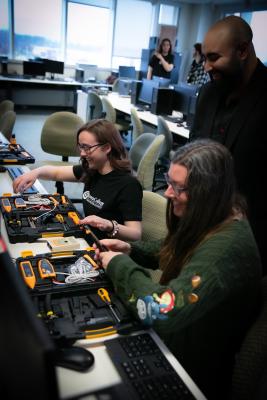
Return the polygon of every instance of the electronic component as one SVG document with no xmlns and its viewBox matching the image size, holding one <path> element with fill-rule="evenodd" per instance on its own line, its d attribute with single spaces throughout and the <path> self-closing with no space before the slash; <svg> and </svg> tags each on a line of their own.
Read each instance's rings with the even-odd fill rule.
<svg viewBox="0 0 267 400">
<path fill-rule="evenodd" d="M 14 202 L 16 207 L 17 208 L 26 208 L 26 204 L 23 198 L 18 197 L 17 199 L 16 197 Z"/>
<path fill-rule="evenodd" d="M 36 278 L 30 261 L 26 260 L 25 261 L 21 261 L 19 264 L 19 267 L 23 278 L 26 284 L 32 289 L 35 287 L 36 282 Z"/>
<path fill-rule="evenodd" d="M 38 261 L 38 270 L 41 278 L 43 279 L 55 277 L 56 275 L 55 271 L 53 266 L 48 259 L 43 258 L 39 260 Z"/>
<path fill-rule="evenodd" d="M 69 236 L 71 237 L 55 237 L 47 239 L 48 245 L 53 252 L 60 251 L 65 251 L 76 250 L 80 248 L 80 242 L 73 236 Z"/>
<path fill-rule="evenodd" d="M 8 198 L 2 198 L 1 200 L 2 206 L 5 211 L 5 212 L 10 213 L 12 208 L 10 202 Z"/>
</svg>

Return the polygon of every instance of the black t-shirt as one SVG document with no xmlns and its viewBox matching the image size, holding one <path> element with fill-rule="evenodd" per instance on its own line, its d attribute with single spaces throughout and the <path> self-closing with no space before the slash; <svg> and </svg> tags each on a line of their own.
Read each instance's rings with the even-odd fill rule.
<svg viewBox="0 0 267 400">
<path fill-rule="evenodd" d="M 154 55 L 153 55 L 150 60 L 149 64 L 153 69 L 152 75 L 161 77 L 169 79 L 171 75 L 171 72 L 169 72 L 165 71 L 165 70 L 161 64 L 159 59 Z M 174 63 L 174 56 L 171 54 L 166 55 L 168 56 L 163 56 L 163 57 L 167 63 L 172 64 Z"/>
<path fill-rule="evenodd" d="M 115 219 L 118 223 L 122 224 L 126 221 L 142 221 L 142 188 L 137 179 L 128 173 L 123 171 L 114 170 L 105 175 L 102 175 L 97 172 L 90 180 L 85 183 L 83 195 L 83 205 L 85 216 L 94 215 L 110 220 Z M 76 178 L 80 180 L 84 172 L 84 171 L 81 165 L 77 165 L 73 167 L 73 172 Z M 101 238 L 107 237 L 107 233 L 96 230 L 93 231 Z"/>
</svg>

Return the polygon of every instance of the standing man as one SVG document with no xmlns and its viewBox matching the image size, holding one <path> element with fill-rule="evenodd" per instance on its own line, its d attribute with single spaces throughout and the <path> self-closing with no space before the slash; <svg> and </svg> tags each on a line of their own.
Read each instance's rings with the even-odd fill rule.
<svg viewBox="0 0 267 400">
<path fill-rule="evenodd" d="M 234 158 L 238 189 L 247 198 L 249 219 L 260 251 L 264 273 L 267 274 L 267 245 L 265 232 L 267 225 L 266 198 L 263 194 L 266 184 L 266 164 L 267 154 L 265 144 L 267 133 L 267 108 L 266 104 L 267 88 L 267 69 L 256 56 L 252 41 L 253 35 L 251 28 L 242 18 L 235 16 L 229 16 L 215 23 L 206 34 L 203 44 L 203 53 L 205 57 L 205 69 L 210 75 L 212 81 L 203 86 L 198 97 L 194 122 L 190 134 L 190 141 L 199 138 L 208 137 L 224 144 L 231 152 Z"/>
</svg>

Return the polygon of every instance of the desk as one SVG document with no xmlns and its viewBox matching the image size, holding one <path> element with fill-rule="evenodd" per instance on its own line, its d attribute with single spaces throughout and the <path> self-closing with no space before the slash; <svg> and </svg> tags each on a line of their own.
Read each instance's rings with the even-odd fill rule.
<svg viewBox="0 0 267 400">
<path fill-rule="evenodd" d="M 43 106 L 66 107 L 76 110 L 76 90 L 81 88 L 82 84 L 80 82 L 65 80 L 34 79 L 36 78 L 28 79 L 0 76 L 0 81 L 1 89 L 0 94 L 4 98 L 8 98 L 14 102 L 18 106 Z"/>
<path fill-rule="evenodd" d="M 60 367 L 57 367 L 56 373 L 59 387 L 60 398 L 66 400 L 72 398 L 72 396 L 80 395 L 115 385 L 121 382 L 120 377 L 111 360 L 107 353 L 106 348 L 101 339 L 77 340 L 76 345 L 88 348 L 95 355 L 95 362 L 93 366 L 87 373 L 81 373 Z M 155 332 L 151 331 L 151 335 L 163 352 L 170 363 L 189 388 L 197 400 L 205 400 L 204 396 L 197 387 L 178 361 L 162 342 Z M 7 244 L 9 252 L 14 259 L 20 256 L 20 251 L 28 249 L 37 254 L 49 251 L 45 243 L 36 242 L 34 243 L 25 243 L 11 244 L 8 239 L 5 227 L 2 221 L 1 231 L 4 239 Z M 3 191 L 12 192 L 12 182 L 7 172 L 0 174 L 0 184 Z M 34 185 L 43 193 L 45 193 L 44 189 L 37 180 Z M 115 334 L 104 339 L 110 339 L 116 337 Z M 26 171 L 28 167 L 22 167 Z"/>
<path fill-rule="evenodd" d="M 138 107 L 134 106 L 131 102 L 130 97 L 123 97 L 118 95 L 118 93 L 113 93 L 113 92 L 108 95 L 108 98 L 111 102 L 114 108 L 122 112 L 130 115 L 131 109 L 133 107 L 137 109 Z M 186 139 L 190 138 L 189 137 L 189 129 L 182 127 L 178 127 L 176 123 L 166 121 L 169 128 L 172 133 Z M 149 111 L 137 111 L 138 117 L 143 121 L 152 125 L 157 126 L 157 115 L 153 114 Z"/>
<path fill-rule="evenodd" d="M 125 97 L 121 96 L 116 92 L 111 92 L 108 94 L 108 98 L 115 109 L 128 115 L 131 113 L 131 108 L 139 109 L 131 103 L 130 97 Z M 78 90 L 77 97 L 77 114 L 86 121 L 87 113 L 87 93 Z M 189 129 L 182 127 L 178 127 L 176 123 L 166 121 L 169 128 L 172 133 L 185 142 L 189 137 Z M 138 116 L 142 121 L 154 126 L 157 127 L 157 115 L 153 114 L 149 111 L 137 111 Z"/>
</svg>

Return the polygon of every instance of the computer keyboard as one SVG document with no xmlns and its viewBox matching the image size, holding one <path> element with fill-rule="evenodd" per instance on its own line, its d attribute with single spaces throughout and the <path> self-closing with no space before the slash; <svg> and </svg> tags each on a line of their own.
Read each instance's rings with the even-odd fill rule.
<svg viewBox="0 0 267 400">
<path fill-rule="evenodd" d="M 172 400 L 191 400 L 195 398 L 164 355 L 159 347 L 149 333 L 141 333 L 136 335 L 112 339 L 104 342 L 108 352 L 124 383 L 127 387 L 127 400 L 133 399 L 152 400 L 161 400 L 165 399 Z"/>
<path fill-rule="evenodd" d="M 7 167 L 7 170 L 12 180 L 16 179 L 16 178 L 24 173 L 24 171 L 19 167 Z M 28 194 L 33 194 L 38 193 L 38 191 L 35 187 L 34 185 L 30 187 L 23 193 Z"/>
</svg>

